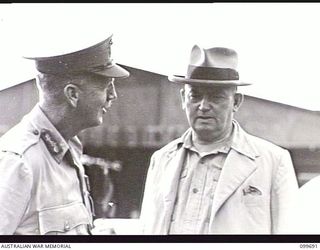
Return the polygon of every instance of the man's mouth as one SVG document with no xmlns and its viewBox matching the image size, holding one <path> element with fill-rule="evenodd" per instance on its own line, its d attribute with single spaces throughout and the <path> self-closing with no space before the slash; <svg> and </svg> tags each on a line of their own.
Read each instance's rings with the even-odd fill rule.
<svg viewBox="0 0 320 250">
<path fill-rule="evenodd" d="M 209 120 L 207 119 L 212 119 L 215 117 L 209 116 L 199 116 L 196 118 L 200 119 Z"/>
</svg>

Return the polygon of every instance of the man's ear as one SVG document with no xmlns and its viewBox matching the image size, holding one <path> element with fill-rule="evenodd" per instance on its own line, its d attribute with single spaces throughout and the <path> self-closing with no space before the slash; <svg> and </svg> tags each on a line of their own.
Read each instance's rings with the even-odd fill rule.
<svg viewBox="0 0 320 250">
<path fill-rule="evenodd" d="M 234 104 L 233 111 L 236 112 L 238 111 L 240 107 L 243 102 L 244 98 L 243 94 L 239 93 L 236 93 L 234 97 Z"/>
<path fill-rule="evenodd" d="M 183 87 L 181 90 L 180 88 L 180 93 L 181 101 L 182 109 L 185 110 L 185 91 Z"/>
<path fill-rule="evenodd" d="M 64 94 L 68 102 L 72 107 L 76 108 L 79 100 L 79 95 L 80 91 L 79 87 L 73 84 L 69 84 L 64 87 Z"/>
</svg>

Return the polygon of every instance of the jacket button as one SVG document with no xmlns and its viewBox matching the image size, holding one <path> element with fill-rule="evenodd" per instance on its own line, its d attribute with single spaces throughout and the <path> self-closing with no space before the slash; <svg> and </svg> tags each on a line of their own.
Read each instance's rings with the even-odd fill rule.
<svg viewBox="0 0 320 250">
<path fill-rule="evenodd" d="M 55 153 L 59 153 L 60 150 L 58 146 L 54 146 L 53 149 L 53 150 Z"/>
<path fill-rule="evenodd" d="M 39 131 L 35 129 L 34 131 L 33 129 L 33 134 L 35 135 L 39 135 Z"/>
<path fill-rule="evenodd" d="M 198 189 L 196 188 L 194 188 L 192 189 L 193 193 L 197 193 L 198 191 Z"/>
<path fill-rule="evenodd" d="M 70 229 L 70 226 L 68 221 L 65 221 L 64 229 L 67 231 L 71 230 Z"/>
</svg>

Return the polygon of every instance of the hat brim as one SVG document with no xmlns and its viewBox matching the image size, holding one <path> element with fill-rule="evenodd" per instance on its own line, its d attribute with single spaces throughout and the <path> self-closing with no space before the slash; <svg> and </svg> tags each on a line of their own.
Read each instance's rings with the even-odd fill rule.
<svg viewBox="0 0 320 250">
<path fill-rule="evenodd" d="M 130 73 L 125 69 L 118 65 L 114 63 L 113 62 L 112 66 L 108 66 L 108 67 L 101 70 L 92 72 L 93 73 L 107 77 L 114 78 L 124 78 L 129 77 Z"/>
<path fill-rule="evenodd" d="M 190 79 L 183 76 L 173 75 L 172 76 L 168 76 L 169 81 L 177 83 L 187 84 L 198 85 L 202 85 L 204 84 L 214 86 L 243 86 L 252 85 L 252 83 L 249 83 L 243 82 L 239 80 L 215 80 L 195 79 Z"/>
</svg>

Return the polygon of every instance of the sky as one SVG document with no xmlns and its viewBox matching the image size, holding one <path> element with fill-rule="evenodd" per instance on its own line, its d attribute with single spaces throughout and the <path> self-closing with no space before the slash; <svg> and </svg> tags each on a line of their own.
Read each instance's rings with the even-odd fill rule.
<svg viewBox="0 0 320 250">
<path fill-rule="evenodd" d="M 319 30 L 320 20 L 320 3 L 203 3 L 155 4 L 129 3 L 113 4 L 106 3 L 84 4 L 0 4 L 0 64 L 2 71 L 0 77 L 0 90 L 32 78 L 34 73 L 32 61 L 23 59 L 23 55 L 48 51 L 53 54 L 62 48 L 66 50 L 80 48 L 100 39 L 100 41 L 113 34 L 112 56 L 117 63 L 164 75 L 178 74 L 182 75 L 186 73 L 191 47 L 196 44 L 205 48 L 220 46 L 233 48 L 238 52 L 239 60 L 238 68 L 241 80 L 252 83 L 254 85 L 238 88 L 242 93 L 253 96 L 309 110 L 320 111 L 319 91 L 320 87 L 320 34 Z"/>
</svg>

